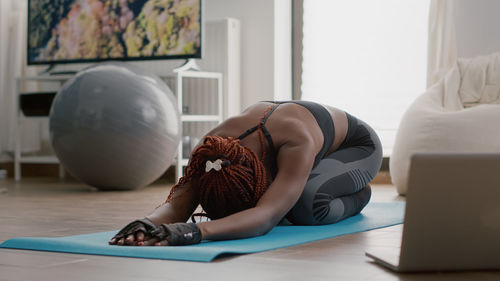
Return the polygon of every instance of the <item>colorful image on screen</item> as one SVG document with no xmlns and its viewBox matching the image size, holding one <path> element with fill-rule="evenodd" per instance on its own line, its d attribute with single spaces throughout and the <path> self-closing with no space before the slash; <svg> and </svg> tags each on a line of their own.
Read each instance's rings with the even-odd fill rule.
<svg viewBox="0 0 500 281">
<path fill-rule="evenodd" d="M 201 58 L 201 0 L 29 0 L 28 45 L 28 64 L 61 62 L 95 61 L 111 59 L 183 58 Z"/>
</svg>

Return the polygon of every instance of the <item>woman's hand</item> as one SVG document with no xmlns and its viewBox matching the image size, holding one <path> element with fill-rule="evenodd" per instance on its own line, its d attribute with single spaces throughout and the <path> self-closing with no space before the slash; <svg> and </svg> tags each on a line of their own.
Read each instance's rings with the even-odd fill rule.
<svg viewBox="0 0 500 281">
<path fill-rule="evenodd" d="M 110 245 L 128 245 L 139 246 L 143 245 L 145 240 L 147 241 L 150 240 L 151 232 L 156 231 L 158 228 L 152 221 L 147 218 L 136 220 L 127 225 L 114 236 L 109 242 Z"/>
<path fill-rule="evenodd" d="M 197 244 L 202 240 L 201 232 L 197 225 L 193 223 L 183 223 L 163 224 L 159 226 L 154 225 L 149 219 L 145 218 L 146 219 L 137 220 L 130 223 L 117 233 L 109 242 L 110 245 L 150 246 L 173 246 Z"/>
</svg>

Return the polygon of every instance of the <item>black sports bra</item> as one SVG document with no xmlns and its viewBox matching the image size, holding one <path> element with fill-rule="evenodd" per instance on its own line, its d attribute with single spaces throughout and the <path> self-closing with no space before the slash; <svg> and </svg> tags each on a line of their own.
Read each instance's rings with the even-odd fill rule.
<svg viewBox="0 0 500 281">
<path fill-rule="evenodd" d="M 267 120 L 272 113 L 272 112 L 281 104 L 277 103 L 267 112 L 265 116 L 260 123 L 246 131 L 237 138 L 241 140 L 254 132 L 260 127 L 265 138 L 268 143 L 269 146 L 271 151 L 270 152 L 274 160 L 275 158 L 276 160 L 276 150 L 271 136 L 269 132 L 265 126 L 265 124 Z M 272 161 L 272 165 L 271 170 L 273 180 L 277 172 L 277 166 L 276 161 Z"/>
<path fill-rule="evenodd" d="M 315 158 L 314 167 L 318 164 L 321 159 L 325 156 L 332 144 L 334 139 L 334 126 L 332 118 L 328 110 L 319 104 L 308 101 L 266 101 L 269 102 L 274 103 L 273 107 L 268 111 L 260 123 L 246 131 L 237 138 L 241 140 L 257 130 L 260 127 L 267 142 L 270 148 L 270 153 L 273 158 L 271 169 L 272 177 L 274 179 L 278 171 L 277 167 L 276 158 L 277 153 L 271 136 L 265 125 L 266 122 L 269 117 L 280 104 L 285 103 L 294 103 L 302 106 L 309 110 L 312 113 L 324 135 L 324 142 L 322 148 Z"/>
</svg>

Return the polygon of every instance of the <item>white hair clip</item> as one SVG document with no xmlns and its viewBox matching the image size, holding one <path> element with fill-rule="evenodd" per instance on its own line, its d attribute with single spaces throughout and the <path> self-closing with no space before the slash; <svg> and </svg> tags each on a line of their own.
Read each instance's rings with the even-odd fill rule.
<svg viewBox="0 0 500 281">
<path fill-rule="evenodd" d="M 205 172 L 209 172 L 211 169 L 215 169 L 216 171 L 220 171 L 222 168 L 222 162 L 224 162 L 220 159 L 218 159 L 213 162 L 207 159 Z"/>
</svg>

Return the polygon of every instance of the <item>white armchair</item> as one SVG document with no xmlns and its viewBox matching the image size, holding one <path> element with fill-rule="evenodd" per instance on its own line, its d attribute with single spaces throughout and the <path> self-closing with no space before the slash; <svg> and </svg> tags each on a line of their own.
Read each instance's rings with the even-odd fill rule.
<svg viewBox="0 0 500 281">
<path fill-rule="evenodd" d="M 500 53 L 469 59 L 460 59 L 446 76 L 415 100 L 405 113 L 400 124 L 396 137 L 394 148 L 390 160 L 390 172 L 393 184 L 397 187 L 397 192 L 403 195 L 407 193 L 407 184 L 411 155 L 418 152 L 465 153 L 500 153 Z"/>
</svg>

